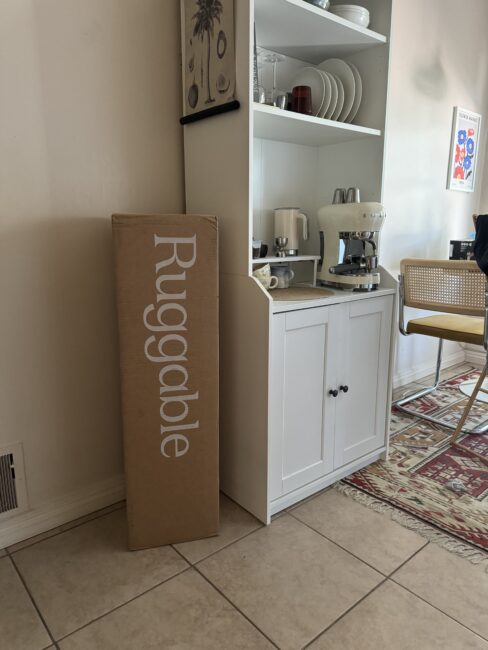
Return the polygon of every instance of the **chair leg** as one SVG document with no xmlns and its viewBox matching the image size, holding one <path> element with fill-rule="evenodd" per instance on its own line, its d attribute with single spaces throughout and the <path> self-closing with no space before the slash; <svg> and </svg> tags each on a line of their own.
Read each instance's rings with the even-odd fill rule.
<svg viewBox="0 0 488 650">
<path fill-rule="evenodd" d="M 479 459 L 488 465 L 488 458 L 464 446 L 456 441 L 463 430 L 463 426 L 468 416 L 472 406 L 475 401 L 478 394 L 481 390 L 488 371 L 488 362 L 487 362 L 480 374 L 479 378 L 460 419 L 453 434 L 449 440 L 449 444 L 464 451 L 470 455 Z"/>
</svg>

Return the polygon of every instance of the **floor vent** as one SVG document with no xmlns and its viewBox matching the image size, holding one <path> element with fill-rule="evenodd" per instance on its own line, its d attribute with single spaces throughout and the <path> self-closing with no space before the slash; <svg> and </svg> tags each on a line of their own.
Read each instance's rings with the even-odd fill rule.
<svg viewBox="0 0 488 650">
<path fill-rule="evenodd" d="M 23 460 L 22 445 L 18 443 L 4 448 L 0 448 L 0 518 L 19 513 L 27 508 L 27 498 L 25 486 L 24 465 Z"/>
</svg>

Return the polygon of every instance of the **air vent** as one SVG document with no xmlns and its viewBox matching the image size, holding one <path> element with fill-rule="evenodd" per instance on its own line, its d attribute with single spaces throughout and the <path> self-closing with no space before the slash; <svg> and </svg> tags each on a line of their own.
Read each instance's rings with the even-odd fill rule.
<svg viewBox="0 0 488 650">
<path fill-rule="evenodd" d="M 18 508 L 18 504 L 14 460 L 13 453 L 1 455 L 0 458 L 0 514 L 13 510 Z"/>
<path fill-rule="evenodd" d="M 17 443 L 6 447 L 0 448 L 0 518 L 4 518 L 5 516 L 17 514 L 27 508 L 27 497 L 26 493 L 22 447 L 21 443 Z"/>
</svg>

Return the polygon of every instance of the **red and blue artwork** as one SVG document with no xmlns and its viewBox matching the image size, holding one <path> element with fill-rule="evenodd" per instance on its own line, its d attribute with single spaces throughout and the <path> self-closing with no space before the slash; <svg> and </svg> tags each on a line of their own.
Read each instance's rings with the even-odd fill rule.
<svg viewBox="0 0 488 650">
<path fill-rule="evenodd" d="M 481 116 L 461 108 L 455 108 L 452 142 L 451 159 L 448 188 L 466 191 L 473 191 L 474 187 L 474 179 L 476 164 L 477 146 Z"/>
</svg>

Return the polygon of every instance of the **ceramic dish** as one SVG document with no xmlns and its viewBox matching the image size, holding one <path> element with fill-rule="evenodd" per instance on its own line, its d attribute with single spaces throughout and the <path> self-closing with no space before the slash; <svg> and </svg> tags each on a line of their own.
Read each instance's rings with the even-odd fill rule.
<svg viewBox="0 0 488 650">
<path fill-rule="evenodd" d="M 351 123 L 357 115 L 361 103 L 362 97 L 362 80 L 359 72 L 356 66 L 352 62 L 347 62 L 352 71 L 355 79 L 355 95 L 353 105 L 350 112 L 345 121 L 348 123 Z"/>
<path fill-rule="evenodd" d="M 324 102 L 326 90 L 324 77 L 320 73 L 320 71 L 313 67 L 304 67 L 295 76 L 292 81 L 291 87 L 300 86 L 308 86 L 311 88 L 312 102 L 312 113 L 314 116 L 318 116 Z"/>
<path fill-rule="evenodd" d="M 357 5 L 336 5 L 328 9 L 331 13 L 360 26 L 366 28 L 368 27 L 370 20 L 369 12 L 367 9 Z"/>
<path fill-rule="evenodd" d="M 332 100 L 333 96 L 333 91 L 332 82 L 329 74 L 325 72 L 319 70 L 324 80 L 325 87 L 325 91 L 324 100 L 319 113 L 318 117 L 324 118 L 326 114 L 329 110 Z"/>
<path fill-rule="evenodd" d="M 338 76 L 331 73 L 328 74 L 331 74 L 335 81 L 338 89 L 338 94 L 337 103 L 333 113 L 331 115 L 330 120 L 337 120 L 343 108 L 345 95 L 344 90 L 344 86 L 342 82 Z"/>
<path fill-rule="evenodd" d="M 337 107 L 339 93 L 337 81 L 335 77 L 330 73 L 324 71 L 320 71 L 323 75 L 327 76 L 331 85 L 331 99 L 328 107 L 326 111 L 321 111 L 321 116 L 325 119 L 330 119 Z"/>
<path fill-rule="evenodd" d="M 338 121 L 344 122 L 347 118 L 353 106 L 355 98 L 355 78 L 352 69 L 346 62 L 340 59 L 328 59 L 320 64 L 318 68 L 323 71 L 329 72 L 337 76 L 342 82 L 344 89 L 344 104 L 338 116 L 334 118 Z"/>
</svg>

